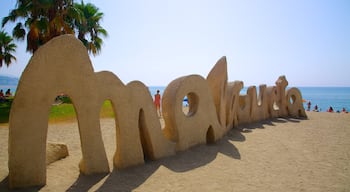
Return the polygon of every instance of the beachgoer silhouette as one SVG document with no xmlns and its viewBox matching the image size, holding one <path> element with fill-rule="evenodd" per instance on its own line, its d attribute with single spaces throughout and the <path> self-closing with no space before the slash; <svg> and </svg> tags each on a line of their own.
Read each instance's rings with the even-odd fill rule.
<svg viewBox="0 0 350 192">
<path fill-rule="evenodd" d="M 161 91 L 157 90 L 157 92 L 154 96 L 154 104 L 155 104 L 158 116 L 161 117 L 160 105 L 161 99 L 161 95 L 158 93 Z"/>
<path fill-rule="evenodd" d="M 334 112 L 333 108 L 332 107 L 331 105 L 327 111 L 328 112 Z"/>
<path fill-rule="evenodd" d="M 0 91 L 0 101 L 2 102 L 6 100 L 6 99 L 4 95 L 2 88 Z"/>
<path fill-rule="evenodd" d="M 8 89 L 5 94 L 5 97 L 8 97 L 12 96 L 11 90 L 9 89 Z"/>
<path fill-rule="evenodd" d="M 343 107 L 342 110 L 343 113 L 348 113 L 346 109 Z"/>
<path fill-rule="evenodd" d="M 312 102 L 308 101 L 307 106 L 307 111 L 310 111 L 311 107 L 311 103 Z"/>
</svg>

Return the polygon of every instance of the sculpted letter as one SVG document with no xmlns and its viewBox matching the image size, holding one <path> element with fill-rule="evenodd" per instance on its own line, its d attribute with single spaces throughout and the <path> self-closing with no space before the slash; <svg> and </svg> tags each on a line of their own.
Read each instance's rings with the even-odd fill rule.
<svg viewBox="0 0 350 192">
<path fill-rule="evenodd" d="M 266 91 L 266 85 L 260 85 L 259 88 L 259 96 L 257 97 L 256 87 L 254 86 L 249 87 L 247 91 L 249 98 L 250 96 L 251 104 L 251 121 L 254 122 L 255 122 L 268 119 L 269 118 L 268 111 L 268 99 Z"/>
<path fill-rule="evenodd" d="M 109 166 L 104 147 L 100 127 L 99 114 L 102 104 L 107 99 L 111 101 L 115 115 L 116 143 L 116 149 L 113 160 L 114 168 L 124 168 L 144 163 L 144 158 L 155 159 L 174 154 L 176 150 L 182 151 L 199 144 L 214 142 L 220 138 L 230 129 L 238 125 L 266 119 L 270 117 L 285 117 L 289 115 L 296 117 L 306 117 L 305 111 L 303 107 L 301 93 L 297 88 L 292 88 L 285 92 L 288 82 L 284 76 L 279 77 L 274 87 L 260 86 L 259 97 L 254 86 L 248 88 L 247 95 L 239 95 L 243 85 L 242 80 L 227 84 L 227 68 L 226 57 L 222 57 L 210 72 L 206 79 L 198 75 L 190 75 L 176 79 L 170 83 L 163 93 L 162 108 L 165 126 L 162 130 L 153 101 L 148 89 L 142 82 L 134 81 L 124 85 L 119 78 L 110 72 L 102 72 L 94 73 L 87 50 L 81 42 L 72 35 L 62 35 L 51 40 L 36 51 L 21 76 L 11 109 L 9 121 L 9 158 L 8 163 L 10 188 L 16 188 L 46 185 L 46 150 L 49 114 L 54 99 L 61 93 L 68 94 L 72 100 L 77 116 L 82 154 L 82 159 L 79 165 L 80 172 L 84 174 L 105 173 L 109 172 Z M 183 112 L 183 99 L 187 96 L 189 106 L 188 113 Z"/>
<path fill-rule="evenodd" d="M 63 35 L 53 39 L 41 47 L 35 52 L 20 79 L 16 94 L 11 109 L 9 123 L 9 183 L 11 188 L 46 185 L 46 146 L 49 114 L 51 106 L 55 97 L 61 93 L 67 93 L 71 98 L 75 107 L 78 122 L 81 141 L 82 159 L 80 166 L 81 172 L 87 174 L 109 172 L 109 168 L 103 143 L 99 123 L 99 111 L 100 107 L 97 101 L 98 95 L 96 94 L 96 79 L 86 49 L 83 44 L 72 35 Z"/>
<path fill-rule="evenodd" d="M 239 105 L 237 113 L 238 115 L 238 122 L 240 125 L 248 123 L 252 122 L 251 121 L 250 117 L 251 101 L 248 95 L 240 95 L 239 98 Z"/>
<path fill-rule="evenodd" d="M 144 157 L 154 160 L 162 157 L 171 155 L 175 153 L 175 144 L 166 139 L 161 129 L 161 127 L 152 98 L 147 87 L 142 83 L 138 81 L 131 82 L 126 86 L 121 82 L 117 76 L 110 72 L 100 72 L 96 74 L 100 84 L 99 88 L 100 98 L 100 103 L 102 104 L 104 100 L 109 99 L 113 103 L 116 122 L 116 151 L 114 157 L 114 168 L 125 168 L 144 163 Z"/>
<path fill-rule="evenodd" d="M 288 116 L 287 104 L 286 97 L 286 87 L 288 86 L 288 82 L 285 77 L 286 76 L 280 76 L 276 82 L 277 94 L 278 98 L 277 103 L 277 105 L 279 109 L 279 117 L 284 117 Z"/>
<path fill-rule="evenodd" d="M 305 111 L 302 100 L 302 97 L 300 91 L 296 88 L 291 88 L 289 89 L 288 89 L 286 98 L 287 102 L 288 111 L 290 116 L 295 117 L 307 117 Z"/>
<path fill-rule="evenodd" d="M 162 107 L 165 124 L 164 130 L 168 138 L 177 143 L 177 150 L 184 150 L 201 143 L 209 142 L 213 142 L 222 137 L 223 131 L 220 125 L 217 118 L 215 107 L 212 96 L 209 89 L 207 81 L 202 77 L 198 75 L 190 75 L 174 80 L 168 85 L 163 94 Z M 186 95 L 188 97 L 189 105 L 189 111 L 187 115 L 183 113 L 183 99 Z"/>
<path fill-rule="evenodd" d="M 226 129 L 228 130 L 232 128 L 237 126 L 239 122 L 238 121 L 238 111 L 240 106 L 239 105 L 240 91 L 243 87 L 243 82 L 241 81 L 236 81 L 232 82 L 229 82 L 227 86 L 227 93 L 226 110 L 227 114 L 226 121 L 227 119 L 226 125 Z"/>
<path fill-rule="evenodd" d="M 222 57 L 221 59 L 217 61 L 216 65 L 213 68 L 209 73 L 207 77 L 208 84 L 211 90 L 211 94 L 213 95 L 214 102 L 216 109 L 216 111 L 219 122 L 224 129 L 226 128 L 226 99 L 227 77 L 227 66 L 226 57 Z"/>
<path fill-rule="evenodd" d="M 270 118 L 274 118 L 278 117 L 278 108 L 277 104 L 278 100 L 277 90 L 276 86 L 271 86 L 267 87 L 266 91 L 268 99 L 267 98 L 268 104 L 268 108 L 269 116 Z"/>
</svg>

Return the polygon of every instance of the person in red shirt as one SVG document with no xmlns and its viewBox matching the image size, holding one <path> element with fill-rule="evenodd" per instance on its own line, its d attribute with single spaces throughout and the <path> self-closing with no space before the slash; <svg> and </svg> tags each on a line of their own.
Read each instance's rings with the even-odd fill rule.
<svg viewBox="0 0 350 192">
<path fill-rule="evenodd" d="M 158 116 L 161 117 L 160 104 L 161 100 L 161 96 L 159 92 L 161 91 L 157 90 L 157 92 L 154 96 L 154 104 L 155 104 Z"/>
</svg>

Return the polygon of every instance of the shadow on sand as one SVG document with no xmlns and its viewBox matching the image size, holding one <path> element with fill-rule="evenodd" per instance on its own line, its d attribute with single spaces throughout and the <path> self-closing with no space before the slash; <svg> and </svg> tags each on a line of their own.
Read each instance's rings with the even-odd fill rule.
<svg viewBox="0 0 350 192">
<path fill-rule="evenodd" d="M 3 192 L 33 192 L 40 191 L 40 190 L 42 187 L 43 186 L 31 187 L 23 189 L 19 189 L 11 190 L 8 188 L 9 184 L 8 177 L 4 178 L 0 183 L 0 191 Z"/>
<path fill-rule="evenodd" d="M 85 175 L 80 175 L 78 179 L 66 190 L 71 192 L 78 191 L 87 191 L 103 179 L 106 178 L 102 185 L 96 191 L 131 191 L 138 187 L 148 179 L 159 167 L 163 166 L 175 172 L 185 172 L 205 165 L 213 161 L 219 153 L 223 154 L 234 159 L 241 160 L 241 155 L 238 150 L 232 143 L 233 141 L 238 142 L 243 142 L 246 140 L 244 135 L 241 133 L 247 133 L 251 132 L 255 129 L 265 129 L 264 125 L 275 126 L 275 123 L 285 123 L 289 122 L 294 123 L 299 123 L 301 119 L 285 118 L 278 118 L 246 125 L 241 125 L 236 128 L 232 129 L 221 139 L 214 144 L 200 145 L 191 148 L 185 151 L 178 152 L 173 156 L 167 157 L 153 161 L 148 161 L 143 165 L 136 166 L 131 168 L 120 170 L 114 170 L 108 174 L 100 174 L 87 176 Z M 7 178 L 0 182 L 0 191 L 12 191 L 7 188 L 8 184 Z M 41 188 L 36 187 L 23 190 L 14 190 L 17 191 L 39 191 Z"/>
<path fill-rule="evenodd" d="M 182 152 L 178 152 L 173 156 L 167 157 L 154 161 L 148 161 L 143 165 L 136 166 L 131 168 L 120 170 L 114 170 L 109 174 L 104 182 L 97 191 L 119 191 L 131 191 L 139 186 L 143 183 L 161 166 L 163 166 L 175 172 L 184 172 L 206 165 L 215 159 L 218 153 L 224 154 L 234 159 L 240 159 L 241 157 L 238 149 L 229 141 L 244 141 L 245 137 L 237 130 L 231 130 L 230 134 L 221 139 L 214 144 L 203 145 L 199 145 Z M 67 191 L 86 191 L 104 177 L 103 176 L 98 178 L 97 176 L 80 176 L 78 179 Z"/>
</svg>

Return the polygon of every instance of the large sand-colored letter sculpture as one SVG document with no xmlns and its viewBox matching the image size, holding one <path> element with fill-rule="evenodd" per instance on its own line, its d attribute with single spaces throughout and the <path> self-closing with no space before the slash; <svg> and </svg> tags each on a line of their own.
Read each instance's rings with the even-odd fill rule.
<svg viewBox="0 0 350 192">
<path fill-rule="evenodd" d="M 165 122 L 165 132 L 171 140 L 177 143 L 177 150 L 185 150 L 192 146 L 203 143 L 211 143 L 221 137 L 222 133 L 221 128 L 216 115 L 215 109 L 207 82 L 203 77 L 196 75 L 191 75 L 177 79 L 170 83 L 168 87 L 164 91 L 162 103 L 163 114 Z M 185 115 L 182 111 L 184 96 L 187 96 L 189 104 L 189 112 Z"/>
<path fill-rule="evenodd" d="M 241 124 L 264 120 L 270 118 L 291 116 L 296 117 L 306 117 L 302 102 L 301 93 L 297 88 L 285 89 L 288 83 L 284 76 L 279 77 L 275 86 L 267 87 L 261 84 L 258 97 L 255 85 L 248 88 L 246 96 L 239 94 L 243 86 L 243 81 L 228 82 L 226 57 L 222 57 L 210 72 L 206 79 L 198 75 L 191 75 L 178 78 L 171 82 L 164 91 L 162 103 L 165 128 L 161 127 L 153 101 L 148 89 L 142 82 L 134 81 L 124 85 L 117 76 L 110 72 L 94 72 L 86 49 L 79 40 L 70 35 L 63 35 L 52 40 L 37 50 L 22 74 L 12 106 L 10 114 L 9 127 L 9 186 L 13 188 L 46 185 L 46 149 L 49 113 L 53 101 L 56 96 L 62 93 L 68 94 L 72 101 L 75 108 L 79 127 L 82 155 L 82 159 L 79 165 L 80 172 L 84 174 L 105 173 L 110 171 L 102 139 L 99 120 L 99 112 L 104 100 L 110 100 L 114 109 L 116 126 L 116 149 L 113 161 L 114 167 L 120 169 L 144 163 L 145 157 L 153 160 L 168 156 L 202 143 L 212 143 L 219 139 L 229 130 Z M 184 96 L 188 96 L 189 112 L 186 114 L 181 110 Z"/>
<path fill-rule="evenodd" d="M 31 59 L 28 65 L 22 74 L 12 106 L 10 114 L 9 135 L 9 184 L 13 187 L 22 187 L 36 185 L 44 185 L 46 182 L 46 143 L 49 113 L 53 102 L 56 96 L 65 93 L 70 96 L 74 104 L 76 110 L 81 140 L 82 154 L 83 158 L 80 164 L 81 172 L 88 174 L 103 172 L 108 172 L 109 168 L 102 140 L 99 122 L 99 116 L 98 95 L 93 93 L 96 92 L 97 82 L 89 57 L 84 47 L 72 36 L 64 36 L 52 40 L 36 52 Z"/>
</svg>

